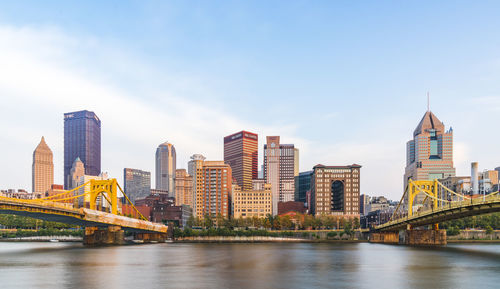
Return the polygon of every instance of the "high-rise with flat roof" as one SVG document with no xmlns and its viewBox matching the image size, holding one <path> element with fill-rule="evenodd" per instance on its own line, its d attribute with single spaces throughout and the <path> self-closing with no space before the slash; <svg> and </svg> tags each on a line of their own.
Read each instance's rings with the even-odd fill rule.
<svg viewBox="0 0 500 289">
<path fill-rule="evenodd" d="M 232 172 L 237 184 L 241 187 L 242 190 L 251 190 L 252 186 L 252 180 L 258 178 L 258 135 L 247 131 L 241 131 L 225 137 L 224 138 L 224 161 L 231 166 Z"/>
<path fill-rule="evenodd" d="M 196 216 L 201 217 L 207 214 L 208 215 L 214 218 L 219 214 L 224 217 L 229 217 L 231 213 L 232 170 L 230 166 L 223 161 L 203 161 L 202 167 L 197 169 L 201 176 L 202 177 L 196 179 L 197 194 L 196 199 Z"/>
<path fill-rule="evenodd" d="M 295 162 L 295 149 L 293 144 L 280 144 L 280 136 L 266 136 L 266 144 L 264 144 L 264 180 L 271 185 L 273 200 L 273 215 L 277 215 L 278 211 L 278 202 L 286 202 L 294 200 L 295 188 L 295 182 L 294 178 L 296 169 Z"/>
<path fill-rule="evenodd" d="M 72 112 L 64 114 L 64 188 L 68 189 L 71 182 L 70 171 L 74 161 L 77 157 L 84 163 L 86 175 L 97 176 L 101 173 L 101 121 L 94 112 L 84 110 L 82 111 Z"/>
<path fill-rule="evenodd" d="M 202 170 L 204 162 L 206 158 L 200 154 L 195 154 L 190 157 L 192 159 L 188 163 L 188 173 L 192 178 L 192 211 L 194 216 L 201 217 L 197 215 L 202 210 L 198 211 L 198 201 L 201 207 L 201 197 L 203 190 L 203 170 Z"/>
<path fill-rule="evenodd" d="M 314 166 L 311 182 L 311 213 L 316 216 L 327 215 L 338 215 L 348 217 L 359 217 L 360 183 L 360 165 L 354 164 L 349 166 L 330 166 L 318 165 Z"/>
<path fill-rule="evenodd" d="M 150 195 L 151 187 L 151 174 L 150 172 L 137 169 L 128 168 L 124 168 L 124 191 L 125 193 L 132 203 L 135 203 L 135 200 L 144 198 Z"/>
<path fill-rule="evenodd" d="M 176 160 L 176 151 L 174 146 L 170 142 L 166 142 L 159 145 L 156 151 L 156 169 L 155 173 L 156 187 L 157 190 L 161 190 L 168 191 L 170 197 L 175 197 L 175 182 Z"/>
<path fill-rule="evenodd" d="M 311 180 L 313 172 L 314 171 L 305 171 L 307 172 L 302 172 L 297 176 L 295 176 L 295 192 L 294 199 L 299 202 L 306 203 L 307 201 L 307 192 L 311 190 Z"/>
<path fill-rule="evenodd" d="M 413 133 L 413 139 L 407 142 L 406 165 L 404 179 L 404 187 L 406 188 L 409 179 L 416 180 L 430 180 L 448 178 L 446 177 L 455 176 L 455 169 L 453 165 L 453 131 L 451 128 L 446 131 L 443 123 L 428 109 Z M 417 196 L 417 202 L 423 198 L 423 193 Z"/>
<path fill-rule="evenodd" d="M 177 169 L 176 172 L 175 187 L 176 185 L 175 194 L 175 206 L 187 205 L 192 208 L 193 198 L 193 177 L 187 173 L 186 169 Z"/>
<path fill-rule="evenodd" d="M 36 148 L 33 153 L 32 174 L 32 192 L 37 193 L 43 193 L 49 190 L 54 180 L 53 154 L 51 150 L 46 143 L 44 137 L 42 136 L 41 140 Z"/>
</svg>

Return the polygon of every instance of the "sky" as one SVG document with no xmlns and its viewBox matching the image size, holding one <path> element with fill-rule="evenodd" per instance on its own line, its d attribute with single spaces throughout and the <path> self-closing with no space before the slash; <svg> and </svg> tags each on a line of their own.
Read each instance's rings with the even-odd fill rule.
<svg viewBox="0 0 500 289">
<path fill-rule="evenodd" d="M 480 170 L 500 167 L 500 130 L 498 118 L 500 111 L 500 3 L 495 1 L 132 1 L 0 1 L 0 188 L 31 189 L 32 153 L 43 135 L 54 153 L 55 183 L 63 183 L 63 113 L 87 109 L 96 113 L 102 121 L 102 170 L 123 183 L 123 168 L 128 167 L 151 171 L 154 185 L 154 153 L 159 144 L 169 140 L 177 149 L 177 168 L 186 168 L 191 155 L 201 153 L 211 160 L 223 160 L 223 137 L 243 129 L 259 134 L 259 167 L 261 162 L 265 135 L 281 135 L 281 143 L 293 143 L 300 151 L 300 171 L 308 171 L 316 164 L 333 165 L 361 164 L 361 193 L 399 199 L 402 193 L 406 143 L 427 109 L 426 92 L 430 92 L 430 108 L 446 126 L 454 129 L 454 160 L 458 175 L 470 175 L 470 162 L 478 160 Z"/>
</svg>

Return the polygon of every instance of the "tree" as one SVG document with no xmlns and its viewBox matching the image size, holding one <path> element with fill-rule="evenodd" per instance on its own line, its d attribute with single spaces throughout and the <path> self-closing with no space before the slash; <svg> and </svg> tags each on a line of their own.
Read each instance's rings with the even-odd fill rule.
<svg viewBox="0 0 500 289">
<path fill-rule="evenodd" d="M 263 225 L 266 229 L 270 229 L 272 226 L 272 225 L 268 218 L 266 218 L 265 220 L 264 218 Z"/>
<path fill-rule="evenodd" d="M 192 214 L 188 219 L 186 225 L 188 228 L 192 228 L 193 224 L 194 226 L 195 220 L 195 218 Z"/>
<path fill-rule="evenodd" d="M 486 234 L 489 235 L 493 234 L 494 230 L 493 229 L 490 225 L 488 225 L 484 228 L 486 229 Z"/>
<path fill-rule="evenodd" d="M 204 221 L 203 219 L 204 226 L 208 229 L 212 228 L 213 226 L 213 221 L 209 214 L 205 214 L 204 217 Z"/>
<path fill-rule="evenodd" d="M 224 220 L 224 218 L 221 213 L 217 213 L 216 220 L 216 225 L 218 228 L 223 226 Z"/>
<path fill-rule="evenodd" d="M 304 218 L 303 225 L 304 229 L 308 229 L 312 227 L 313 227 L 314 223 L 314 217 L 311 215 L 305 215 Z"/>
<path fill-rule="evenodd" d="M 291 217 L 287 215 L 286 215 L 280 218 L 280 227 L 283 231 L 285 229 L 289 229 L 293 226 L 293 222 L 291 221 Z"/>
<path fill-rule="evenodd" d="M 349 236 L 349 238 L 353 238 L 352 237 L 354 234 L 354 230 L 353 232 L 352 227 L 350 223 L 348 222 L 346 222 L 344 226 L 344 228 L 343 233 Z"/>
<path fill-rule="evenodd" d="M 360 222 L 359 218 L 355 217 L 353 221 L 353 225 L 354 229 L 359 229 L 360 227 Z"/>
</svg>

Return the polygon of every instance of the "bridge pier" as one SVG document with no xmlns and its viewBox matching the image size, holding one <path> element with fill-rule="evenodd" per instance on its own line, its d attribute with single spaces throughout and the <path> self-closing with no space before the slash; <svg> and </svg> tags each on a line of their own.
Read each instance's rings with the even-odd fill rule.
<svg viewBox="0 0 500 289">
<path fill-rule="evenodd" d="M 426 229 L 418 230 L 411 229 L 407 230 L 402 230 L 398 232 L 374 232 L 370 234 L 370 242 L 373 243 L 398 244 L 414 246 L 438 246 L 447 244 L 446 234 L 446 230 L 424 230 Z"/>
<path fill-rule="evenodd" d="M 167 238 L 167 234 L 165 233 L 138 233 L 135 235 L 135 239 L 144 241 L 144 243 L 153 242 L 165 242 L 165 241 Z"/>
<path fill-rule="evenodd" d="M 85 227 L 85 234 L 83 240 L 84 245 L 92 246 L 107 245 L 121 245 L 125 243 L 124 238 L 124 232 L 120 226 L 108 226 L 107 228 L 91 227 Z"/>
</svg>

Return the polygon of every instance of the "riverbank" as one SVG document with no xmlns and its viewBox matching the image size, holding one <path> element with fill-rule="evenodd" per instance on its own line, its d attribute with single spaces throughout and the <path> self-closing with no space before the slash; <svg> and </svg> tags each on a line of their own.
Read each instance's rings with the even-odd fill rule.
<svg viewBox="0 0 500 289">
<path fill-rule="evenodd" d="M 273 242 L 282 243 L 365 243 L 369 240 L 351 240 L 343 239 L 345 240 L 335 239 L 307 239 L 303 238 L 283 237 L 257 236 L 195 236 L 193 237 L 185 237 L 177 238 L 172 242 L 179 243 L 269 243 Z"/>
<path fill-rule="evenodd" d="M 64 242 L 82 242 L 83 238 L 82 237 L 74 236 L 30 236 L 28 237 L 22 237 L 6 238 L 2 238 L 1 237 L 0 242 L 49 242 L 53 241 Z"/>
</svg>

